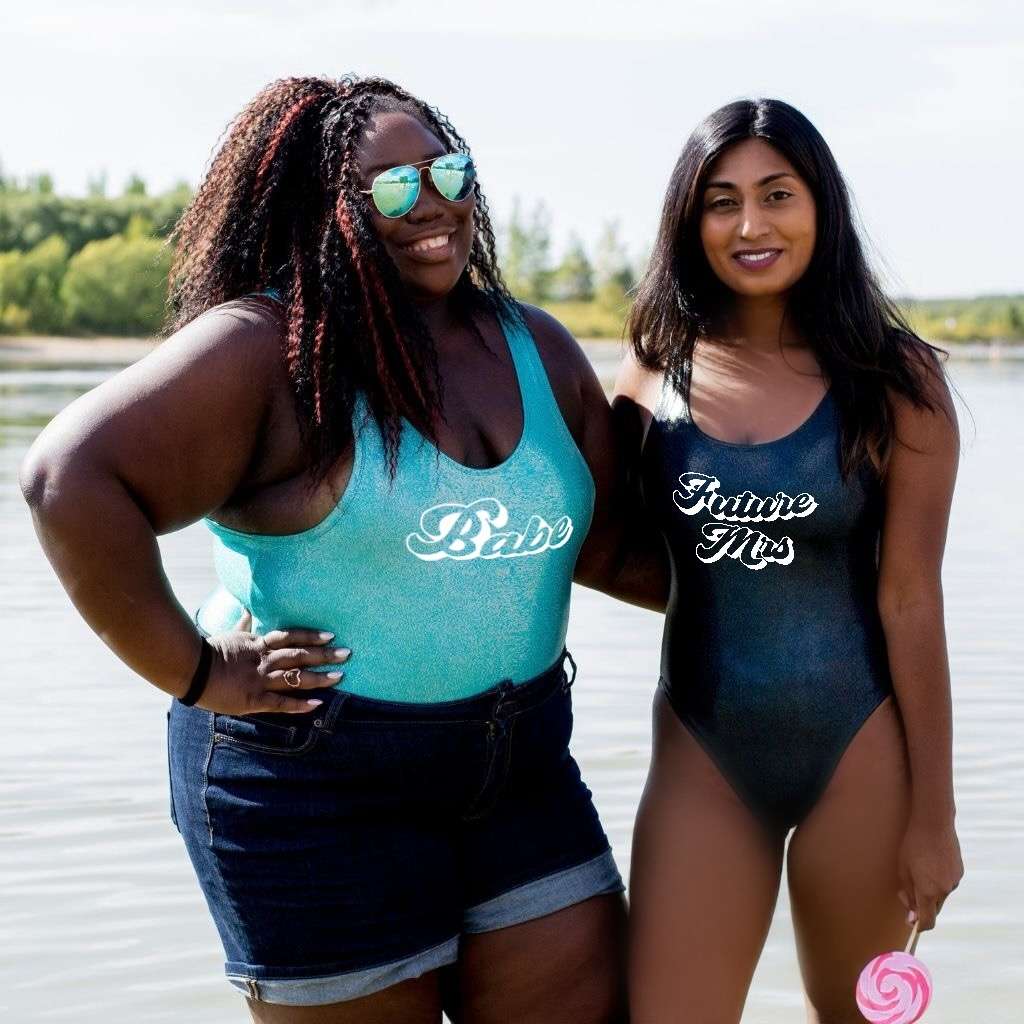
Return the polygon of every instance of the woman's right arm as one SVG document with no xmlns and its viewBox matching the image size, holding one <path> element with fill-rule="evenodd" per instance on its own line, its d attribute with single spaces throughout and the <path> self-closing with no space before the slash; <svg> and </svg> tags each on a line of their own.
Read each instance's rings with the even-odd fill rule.
<svg viewBox="0 0 1024 1024">
<path fill-rule="evenodd" d="M 177 601 L 163 570 L 156 536 L 182 528 L 223 505 L 246 480 L 258 448 L 262 425 L 284 373 L 276 328 L 267 315 L 227 305 L 207 313 L 161 344 L 154 352 L 70 404 L 48 424 L 31 447 L 21 467 L 20 482 L 44 550 L 76 608 L 99 637 L 133 670 L 170 695 L 184 695 L 197 664 L 201 640 L 189 615 Z M 265 691 L 268 660 L 274 656 L 264 638 L 214 640 L 219 653 L 200 705 L 235 715 L 260 710 L 309 711 L 306 701 Z M 324 644 L 321 634 L 306 630 L 290 638 L 305 644 Z M 316 673 L 302 673 L 304 687 L 324 682 Z"/>
</svg>

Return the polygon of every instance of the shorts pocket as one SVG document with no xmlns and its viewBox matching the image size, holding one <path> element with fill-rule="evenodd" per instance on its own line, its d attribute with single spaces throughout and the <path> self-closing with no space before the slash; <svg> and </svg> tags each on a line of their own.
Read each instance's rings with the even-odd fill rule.
<svg viewBox="0 0 1024 1024">
<path fill-rule="evenodd" d="M 218 714 L 214 715 L 213 729 L 215 742 L 255 752 L 277 754 L 284 756 L 298 756 L 308 751 L 315 745 L 323 724 L 322 719 L 313 717 L 315 712 L 301 715 L 276 713 L 260 713 L 242 716 Z"/>
</svg>

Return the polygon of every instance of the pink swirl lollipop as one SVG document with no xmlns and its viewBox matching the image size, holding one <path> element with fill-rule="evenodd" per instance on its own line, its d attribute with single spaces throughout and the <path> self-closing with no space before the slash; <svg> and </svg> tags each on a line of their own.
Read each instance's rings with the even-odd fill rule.
<svg viewBox="0 0 1024 1024">
<path fill-rule="evenodd" d="M 870 961 L 861 972 L 856 989 L 857 1005 L 865 1019 L 873 1024 L 913 1024 L 923 1016 L 932 998 L 932 980 L 926 965 L 909 952 L 915 945 L 918 927 L 915 923 L 906 952 L 895 951 L 882 954 Z"/>
</svg>

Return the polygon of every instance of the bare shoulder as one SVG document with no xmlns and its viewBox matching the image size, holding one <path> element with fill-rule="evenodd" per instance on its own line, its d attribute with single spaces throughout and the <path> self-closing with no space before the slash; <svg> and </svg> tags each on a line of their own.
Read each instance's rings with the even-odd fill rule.
<svg viewBox="0 0 1024 1024">
<path fill-rule="evenodd" d="M 664 373 L 641 364 L 631 346 L 627 346 L 618 371 L 614 387 L 614 401 L 628 401 L 652 414 L 657 405 L 664 379 Z"/>
<path fill-rule="evenodd" d="M 244 373 L 249 382 L 259 381 L 261 391 L 269 384 L 278 382 L 286 373 L 283 344 L 285 321 L 276 303 L 264 298 L 247 297 L 229 301 L 212 308 L 167 338 L 148 358 L 157 357 L 160 362 L 175 365 L 199 362 Z"/>
<path fill-rule="evenodd" d="M 255 430 L 270 403 L 276 382 L 286 379 L 281 343 L 281 330 L 272 311 L 245 300 L 235 300 L 210 309 L 165 339 L 152 352 L 72 402 L 46 428 L 42 434 L 62 451 L 69 452 L 87 444 L 108 452 L 129 450 L 143 439 L 151 446 L 166 437 L 169 443 L 183 444 L 192 434 L 216 424 L 226 437 L 235 430 Z"/>
<path fill-rule="evenodd" d="M 585 370 L 590 371 L 590 363 L 578 342 L 568 329 L 552 315 L 541 308 L 520 302 L 524 318 L 533 336 L 539 352 L 550 375 L 553 371 L 576 376 Z"/>
<path fill-rule="evenodd" d="M 911 398 L 890 388 L 888 395 L 897 439 L 900 444 L 922 453 L 957 452 L 959 444 L 959 433 L 955 405 L 945 371 L 938 352 L 920 341 L 909 348 L 909 359 L 912 371 L 916 377 L 924 399 L 923 403 L 914 402 Z"/>
<path fill-rule="evenodd" d="M 627 347 L 617 373 L 614 390 L 616 396 L 621 396 L 635 400 L 641 395 L 651 376 L 651 372 L 642 366 L 637 359 L 631 347 Z"/>
<path fill-rule="evenodd" d="M 581 439 L 588 410 L 600 408 L 606 401 L 596 374 L 579 344 L 565 326 L 547 312 L 531 305 L 521 303 L 520 307 L 525 321 L 532 335 L 551 387 L 566 423 L 577 442 Z"/>
<path fill-rule="evenodd" d="M 287 378 L 280 346 L 281 331 L 272 310 L 261 309 L 261 304 L 243 300 L 215 306 L 170 336 L 151 353 L 72 402 L 45 427 L 32 449 L 53 478 L 87 466 L 101 466 L 128 486 L 158 532 L 176 529 L 222 506 L 240 487 L 249 485 L 255 467 L 267 463 L 269 444 L 261 443 L 268 414 L 277 400 L 276 385 Z"/>
</svg>

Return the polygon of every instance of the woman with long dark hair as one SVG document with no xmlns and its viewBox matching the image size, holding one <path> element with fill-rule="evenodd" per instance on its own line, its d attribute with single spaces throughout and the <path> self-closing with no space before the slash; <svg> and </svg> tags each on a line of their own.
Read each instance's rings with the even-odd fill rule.
<svg viewBox="0 0 1024 1024">
<path fill-rule="evenodd" d="M 47 554 L 82 616 L 125 663 L 175 699 L 169 714 L 171 806 L 225 947 L 227 976 L 247 997 L 254 1020 L 272 1022 L 439 1021 L 442 1004 L 456 1021 L 598 1021 L 618 1019 L 623 998 L 623 888 L 590 797 L 568 749 L 571 715 L 565 636 L 572 579 L 651 605 L 664 602 L 657 572 L 626 556 L 608 402 L 578 345 L 550 316 L 513 302 L 497 270 L 490 220 L 466 144 L 443 115 L 386 80 L 294 78 L 264 88 L 233 123 L 179 228 L 171 286 L 172 334 L 153 354 L 70 405 L 40 434 L 22 468 L 22 484 Z M 156 537 L 202 518 L 214 533 L 217 574 L 236 611 L 247 608 L 253 629 L 204 636 L 176 600 L 162 571 Z"/>
<path fill-rule="evenodd" d="M 687 141 L 669 183 L 658 239 L 628 324 L 633 351 L 619 379 L 620 402 L 633 404 L 644 497 L 664 536 L 672 565 L 651 769 L 636 825 L 631 888 L 631 998 L 634 1024 L 685 1019 L 692 1024 L 737 1022 L 773 913 L 785 857 L 793 918 L 811 1020 L 839 1024 L 860 1019 L 853 996 L 858 972 L 873 955 L 905 944 L 913 923 L 926 930 L 961 876 L 951 775 L 951 710 L 939 573 L 959 450 L 955 414 L 935 350 L 918 338 L 883 294 L 866 264 L 843 178 L 825 141 L 801 113 L 776 99 L 732 103 L 711 114 Z"/>
</svg>

